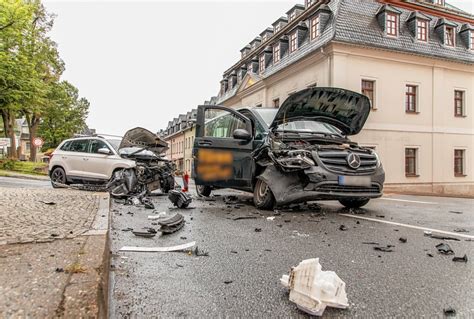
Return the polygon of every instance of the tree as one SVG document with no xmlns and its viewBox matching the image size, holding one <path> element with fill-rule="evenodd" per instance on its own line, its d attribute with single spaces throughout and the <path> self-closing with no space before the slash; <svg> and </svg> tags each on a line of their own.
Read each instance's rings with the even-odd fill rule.
<svg viewBox="0 0 474 319">
<path fill-rule="evenodd" d="M 85 121 L 88 115 L 89 103 L 85 98 L 80 98 L 77 89 L 71 84 L 66 81 L 63 81 L 54 85 L 48 96 L 50 103 L 49 107 L 43 112 L 43 119 L 39 126 L 39 134 L 44 138 L 45 142 L 44 148 L 54 148 L 63 140 L 71 137 L 76 133 L 82 130 L 86 125 Z"/>
</svg>

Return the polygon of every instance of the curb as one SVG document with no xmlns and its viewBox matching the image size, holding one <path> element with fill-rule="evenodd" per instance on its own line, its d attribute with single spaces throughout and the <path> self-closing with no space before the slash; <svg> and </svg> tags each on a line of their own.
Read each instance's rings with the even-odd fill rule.
<svg viewBox="0 0 474 319">
<path fill-rule="evenodd" d="M 26 179 L 44 181 L 48 181 L 50 180 L 49 176 L 45 175 L 31 175 L 18 173 L 4 170 L 0 170 L 0 177 L 18 178 L 22 179 Z"/>
<path fill-rule="evenodd" d="M 91 229 L 80 236 L 87 238 L 76 261 L 87 269 L 87 273 L 82 273 L 72 274 L 66 286 L 63 296 L 59 317 L 74 318 L 108 318 L 108 283 L 110 264 L 110 243 L 108 230 L 110 222 L 110 195 L 107 193 L 94 193 L 100 197 L 99 202 L 99 207 Z"/>
</svg>

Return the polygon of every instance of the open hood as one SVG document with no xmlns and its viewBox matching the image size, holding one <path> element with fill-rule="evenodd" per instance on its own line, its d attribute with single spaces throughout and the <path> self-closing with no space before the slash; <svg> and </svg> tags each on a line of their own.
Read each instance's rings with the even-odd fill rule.
<svg viewBox="0 0 474 319">
<path fill-rule="evenodd" d="M 143 128 L 137 127 L 126 132 L 120 144 L 119 149 L 133 147 L 144 148 L 158 155 L 164 152 L 168 149 L 168 144 L 154 133 L 150 132 L 150 131 Z"/>
<path fill-rule="evenodd" d="M 370 101 L 366 96 L 352 91 L 338 88 L 310 88 L 298 92 L 288 97 L 280 108 L 270 128 L 273 129 L 284 123 L 300 120 L 313 120 L 331 124 L 341 130 L 344 135 L 354 135 L 359 133 L 363 127 L 367 119 L 370 112 Z"/>
</svg>

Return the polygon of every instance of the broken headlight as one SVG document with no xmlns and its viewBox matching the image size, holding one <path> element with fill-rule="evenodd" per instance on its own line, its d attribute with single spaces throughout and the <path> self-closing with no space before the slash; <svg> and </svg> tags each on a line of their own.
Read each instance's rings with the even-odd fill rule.
<svg viewBox="0 0 474 319">
<path fill-rule="evenodd" d="M 314 161 L 311 157 L 311 152 L 303 150 L 296 150 L 292 151 L 288 151 L 286 154 L 276 158 L 276 162 L 285 168 L 292 169 L 306 169 L 312 166 L 316 165 Z"/>
</svg>

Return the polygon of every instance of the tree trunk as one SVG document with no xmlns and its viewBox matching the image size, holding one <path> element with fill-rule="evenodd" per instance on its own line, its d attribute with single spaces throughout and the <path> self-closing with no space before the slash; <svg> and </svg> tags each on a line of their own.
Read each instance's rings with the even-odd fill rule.
<svg viewBox="0 0 474 319">
<path fill-rule="evenodd" d="M 31 115 L 25 112 L 24 111 L 25 119 L 26 119 L 29 131 L 30 151 L 30 161 L 36 162 L 37 148 L 38 147 L 34 146 L 34 141 L 37 136 L 37 133 L 40 122 L 40 118 L 35 114 Z"/>
<path fill-rule="evenodd" d="M 4 123 L 4 127 L 6 136 L 10 138 L 11 142 L 11 145 L 9 149 L 8 156 L 9 158 L 13 159 L 17 159 L 16 141 L 14 127 L 15 129 L 15 117 L 14 117 L 12 112 L 8 110 L 1 110 L 2 118 Z"/>
</svg>

